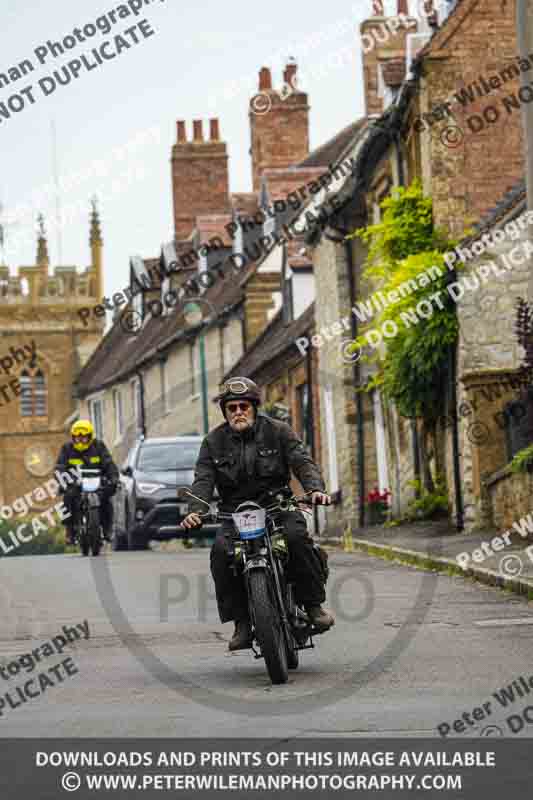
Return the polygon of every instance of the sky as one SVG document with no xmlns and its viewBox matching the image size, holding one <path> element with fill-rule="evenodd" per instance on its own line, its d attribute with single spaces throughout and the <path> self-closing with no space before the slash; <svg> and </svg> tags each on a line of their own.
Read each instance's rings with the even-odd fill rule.
<svg viewBox="0 0 533 800">
<path fill-rule="evenodd" d="M 50 3 L 18 0 L 3 11 L 0 75 L 28 58 L 36 69 L 0 89 L 0 101 L 12 112 L 9 120 L 0 116 L 0 192 L 7 241 L 6 262 L 13 268 L 36 263 L 36 214 L 44 213 L 52 267 L 59 263 L 84 268 L 90 263 L 89 234 L 90 199 L 97 196 L 104 242 L 105 294 L 109 295 L 127 285 L 131 255 L 159 256 L 161 244 L 173 238 L 170 152 L 176 137 L 176 119 L 186 119 L 188 137 L 192 138 L 192 119 L 203 119 L 205 138 L 211 117 L 219 117 L 221 138 L 228 143 L 230 192 L 251 192 L 250 135 L 247 104 L 257 89 L 260 67 L 272 67 L 274 88 L 281 87 L 283 66 L 290 55 L 298 61 L 299 88 L 309 93 L 311 150 L 319 146 L 364 113 L 359 23 L 371 14 L 371 0 L 339 0 L 334 4 L 270 1 L 268 5 L 242 2 L 145 0 L 137 16 L 123 16 L 108 34 L 101 32 L 53 58 L 46 43 L 63 42 L 66 36 L 125 4 L 140 5 L 142 0 L 54 0 Z M 79 76 L 46 96 L 38 81 L 49 88 L 54 71 L 83 54 L 95 65 L 91 50 L 110 39 L 106 54 L 117 52 L 113 36 L 121 33 L 131 46 L 90 71 L 82 67 Z M 60 206 L 63 222 L 58 231 L 56 193 L 51 191 L 56 170 L 60 180 Z M 391 0 L 385 6 L 392 11 L 395 3 Z M 123 32 L 135 25 L 134 33 Z"/>
</svg>

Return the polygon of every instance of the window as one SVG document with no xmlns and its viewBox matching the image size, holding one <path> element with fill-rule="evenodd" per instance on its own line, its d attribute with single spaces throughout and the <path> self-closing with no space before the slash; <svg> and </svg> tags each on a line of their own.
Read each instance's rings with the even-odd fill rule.
<svg viewBox="0 0 533 800">
<path fill-rule="evenodd" d="M 95 431 L 96 438 L 103 439 L 103 400 L 99 399 L 89 401 L 89 412 Z"/>
<path fill-rule="evenodd" d="M 41 370 L 34 371 L 25 369 L 21 374 L 19 380 L 21 388 L 20 403 L 21 416 L 26 417 L 43 417 L 47 416 L 47 395 L 46 378 Z"/>
<path fill-rule="evenodd" d="M 121 439 L 123 432 L 123 420 L 122 397 L 120 390 L 114 390 L 113 395 L 114 408 L 115 426 L 115 436 L 116 440 Z"/>
<path fill-rule="evenodd" d="M 137 467 L 141 471 L 147 472 L 156 471 L 171 471 L 179 469 L 186 469 L 190 470 L 194 469 L 199 453 L 201 442 L 192 442 L 182 441 L 182 442 L 152 445 L 146 443 L 141 446 Z"/>
<path fill-rule="evenodd" d="M 307 447 L 312 451 L 313 443 L 312 420 L 311 409 L 311 401 L 308 383 L 300 384 L 296 389 L 296 393 L 298 406 L 298 418 L 302 440 Z"/>
</svg>

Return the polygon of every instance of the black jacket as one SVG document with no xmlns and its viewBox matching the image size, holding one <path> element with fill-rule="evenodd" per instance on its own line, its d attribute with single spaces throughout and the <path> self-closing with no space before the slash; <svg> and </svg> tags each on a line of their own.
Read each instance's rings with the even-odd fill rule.
<svg viewBox="0 0 533 800">
<path fill-rule="evenodd" d="M 68 442 L 63 445 L 59 454 L 56 469 L 63 472 L 72 471 L 75 473 L 77 467 L 85 467 L 93 469 L 100 469 L 102 475 L 106 477 L 110 482 L 116 484 L 119 480 L 119 473 L 106 446 L 102 441 L 95 439 L 87 450 L 83 451 L 79 451 L 75 449 L 72 442 Z"/>
<path fill-rule="evenodd" d="M 211 502 L 215 485 L 220 495 L 219 510 L 227 512 L 233 511 L 237 505 L 245 500 L 253 500 L 259 503 L 266 501 L 267 492 L 287 487 L 291 469 L 306 491 L 326 491 L 320 470 L 311 458 L 302 442 L 287 424 L 258 413 L 254 428 L 243 435 L 232 430 L 227 422 L 217 427 L 204 438 L 196 465 L 195 478 L 190 491 L 207 502 Z M 204 512 L 208 509 L 201 503 L 191 498 L 189 505 L 190 511 Z"/>
</svg>

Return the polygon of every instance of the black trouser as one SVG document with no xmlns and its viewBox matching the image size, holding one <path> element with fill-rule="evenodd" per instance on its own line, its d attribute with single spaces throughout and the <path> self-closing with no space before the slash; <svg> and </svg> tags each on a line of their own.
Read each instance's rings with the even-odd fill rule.
<svg viewBox="0 0 533 800">
<path fill-rule="evenodd" d="M 289 552 L 289 562 L 287 570 L 287 579 L 295 584 L 295 598 L 298 605 L 305 606 L 320 605 L 325 599 L 324 585 L 316 556 L 313 552 L 313 542 L 308 533 L 305 520 L 301 512 L 286 512 L 278 516 L 286 534 Z M 246 591 L 242 576 L 233 574 L 228 555 L 228 537 L 233 525 L 228 521 L 224 521 L 221 532 L 212 547 L 210 557 L 211 571 L 215 584 L 217 601 L 220 619 L 223 623 L 232 620 L 242 620 L 248 618 L 248 605 Z"/>
<path fill-rule="evenodd" d="M 79 521 L 79 511 L 81 495 L 80 490 L 71 488 L 64 493 L 64 504 L 71 515 L 65 521 L 65 526 L 69 534 L 70 538 L 73 538 L 74 531 Z M 104 531 L 104 535 L 108 538 L 111 534 L 113 522 L 113 507 L 110 495 L 103 493 L 100 496 L 101 503 L 99 508 L 101 524 Z"/>
</svg>

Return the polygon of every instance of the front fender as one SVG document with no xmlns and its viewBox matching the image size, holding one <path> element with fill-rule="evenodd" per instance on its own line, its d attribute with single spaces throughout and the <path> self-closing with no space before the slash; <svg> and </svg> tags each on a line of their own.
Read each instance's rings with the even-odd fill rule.
<svg viewBox="0 0 533 800">
<path fill-rule="evenodd" d="M 255 558 L 247 562 L 244 568 L 243 572 L 246 573 L 252 570 L 257 569 L 269 569 L 269 564 L 267 558 L 263 557 L 258 557 L 260 558 Z"/>
</svg>

